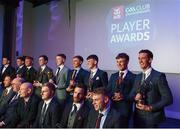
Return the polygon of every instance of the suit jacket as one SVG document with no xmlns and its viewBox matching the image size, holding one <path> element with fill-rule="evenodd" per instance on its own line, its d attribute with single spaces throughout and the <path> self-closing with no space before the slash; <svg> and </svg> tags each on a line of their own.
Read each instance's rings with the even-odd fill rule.
<svg viewBox="0 0 180 129">
<path fill-rule="evenodd" d="M 108 83 L 108 77 L 107 72 L 103 71 L 99 69 L 98 69 L 95 75 L 93 76 L 91 84 L 89 80 L 91 79 L 89 79 L 90 77 L 90 73 L 88 73 L 87 79 L 86 83 L 88 83 L 85 85 L 88 85 L 88 90 L 91 86 L 92 87 L 92 91 L 93 90 L 99 87 L 107 87 Z"/>
<path fill-rule="evenodd" d="M 117 111 L 121 112 L 122 116 L 123 114 L 124 116 L 129 118 L 132 112 L 132 108 L 133 104 L 130 100 L 129 97 L 131 90 L 132 90 L 135 78 L 135 74 L 131 73 L 133 72 L 128 71 L 124 79 L 123 78 L 123 82 L 118 87 L 122 89 L 118 89 L 123 95 L 124 99 L 122 100 L 117 102 L 113 102 L 113 105 L 114 107 Z M 111 95 L 112 97 L 115 91 L 116 93 L 117 87 L 117 83 L 116 85 L 117 80 L 119 77 L 119 72 L 115 72 L 117 73 L 112 74 L 109 81 L 108 86 L 108 90 L 110 91 Z"/>
<path fill-rule="evenodd" d="M 121 115 L 119 113 L 118 114 L 116 110 L 111 107 L 109 112 L 108 113 L 104 123 L 103 128 L 120 128 L 122 124 L 121 119 Z M 95 128 L 96 124 L 96 121 L 98 117 L 98 111 L 95 111 L 93 108 L 89 113 L 87 125 L 87 128 Z"/>
<path fill-rule="evenodd" d="M 172 94 L 167 82 L 165 74 L 152 69 L 151 73 L 150 74 L 146 80 L 145 79 L 148 89 L 149 89 L 146 95 L 146 99 L 147 105 L 148 105 L 152 106 L 152 110 L 151 112 L 147 112 L 139 110 L 136 107 L 135 110 L 134 116 L 135 118 L 135 123 L 142 124 L 142 126 L 146 126 L 145 123 L 148 125 L 154 125 L 159 123 L 165 119 L 165 117 L 164 108 L 169 105 L 173 103 L 173 99 Z M 131 95 L 130 94 L 132 100 L 134 99 L 135 95 L 136 95 L 140 85 L 141 85 L 142 73 L 140 74 L 138 74 L 135 80 L 135 81 Z"/>
<path fill-rule="evenodd" d="M 16 109 L 16 111 L 14 117 L 13 124 L 17 126 L 15 127 L 22 127 L 24 128 L 29 127 L 27 128 L 32 127 L 34 121 L 35 121 L 38 109 L 38 105 L 40 101 L 40 98 L 33 94 L 32 94 L 29 99 L 26 105 L 23 98 L 20 98 L 18 101 L 18 103 Z"/>
<path fill-rule="evenodd" d="M 61 108 L 62 109 L 61 105 L 60 105 L 56 99 L 57 98 L 53 98 L 50 103 L 46 111 L 46 112 L 43 125 L 42 126 L 40 122 L 41 116 L 41 111 L 43 107 L 44 101 L 41 101 L 38 107 L 38 113 L 35 121 L 33 125 L 34 128 L 42 128 L 40 127 L 47 128 L 55 128 L 57 124 L 57 122 L 58 124 L 61 118 L 62 112 Z"/>
<path fill-rule="evenodd" d="M 5 66 L 1 67 L 0 74 L 0 82 L 4 82 L 3 81 L 5 77 L 5 76 L 10 75 L 13 79 L 15 76 L 15 70 L 10 64 L 5 70 L 3 74 L 2 75 L 2 71 L 4 67 Z"/>
<path fill-rule="evenodd" d="M 37 72 L 34 68 L 35 67 L 31 67 L 28 71 L 27 67 L 26 70 L 24 78 L 26 81 L 32 83 L 36 80 Z"/>
<path fill-rule="evenodd" d="M 2 116 L 1 117 L 1 122 L 2 120 L 5 124 L 5 127 L 8 128 L 12 128 L 16 127 L 12 121 L 14 120 L 15 116 L 16 109 L 18 102 L 18 101 L 20 98 L 21 97 L 16 97 L 16 98 L 12 100 L 12 98 L 6 106 L 6 109 Z"/>
<path fill-rule="evenodd" d="M 16 76 L 17 74 L 20 75 L 23 79 L 25 76 L 26 70 L 26 66 L 24 66 L 21 68 L 17 67 L 16 72 Z"/>
<path fill-rule="evenodd" d="M 84 84 L 82 85 L 87 86 L 87 82 L 85 81 L 87 81 L 87 77 L 89 72 L 85 70 L 82 68 L 81 67 L 77 74 L 75 78 L 75 83 Z M 70 70 L 68 74 L 66 85 L 68 87 L 70 83 L 71 78 L 74 70 Z"/>
<path fill-rule="evenodd" d="M 90 110 L 86 102 L 84 102 L 84 103 L 77 112 L 77 113 L 76 117 L 74 121 L 73 128 L 85 128 L 87 123 L 88 113 L 89 115 L 89 110 Z M 68 103 L 65 107 L 61 121 L 59 127 L 62 128 L 67 128 L 69 114 L 71 113 L 72 105 L 73 107 L 73 102 L 69 102 L 71 103 Z"/>
<path fill-rule="evenodd" d="M 43 71 L 41 71 L 41 68 L 39 68 L 37 74 L 37 78 L 36 78 L 39 82 L 43 84 L 48 82 L 50 81 L 48 80 L 53 78 L 53 70 L 49 67 L 47 65 Z"/>
<path fill-rule="evenodd" d="M 2 94 L 0 100 L 0 117 L 4 114 L 7 108 L 6 108 L 9 103 L 14 95 L 15 95 L 15 92 L 13 92 L 12 87 L 8 94 L 9 95 L 5 96 Z"/>
<path fill-rule="evenodd" d="M 66 99 L 67 94 L 66 91 L 67 86 L 66 83 L 69 70 L 69 67 L 68 69 L 65 65 L 59 73 L 57 77 L 57 74 L 54 79 L 55 82 L 57 86 L 58 92 L 58 98 L 61 99 Z"/>
</svg>

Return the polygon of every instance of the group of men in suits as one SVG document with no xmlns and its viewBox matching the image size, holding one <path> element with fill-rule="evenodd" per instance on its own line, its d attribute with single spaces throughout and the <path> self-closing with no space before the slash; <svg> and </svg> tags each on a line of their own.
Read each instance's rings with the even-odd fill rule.
<svg viewBox="0 0 180 129">
<path fill-rule="evenodd" d="M 17 70 L 10 66 L 10 62 L 7 58 L 3 58 L 3 66 L 1 70 L 0 77 L 2 85 L 2 91 L 0 101 L 0 127 L 29 127 L 50 128 L 54 127 L 69 128 L 115 128 L 122 127 L 126 128 L 129 127 L 130 120 L 133 115 L 133 127 L 158 127 L 158 124 L 165 120 L 164 108 L 173 102 L 172 94 L 167 82 L 165 74 L 157 71 L 152 68 L 151 65 L 153 58 L 153 53 L 147 49 L 139 51 L 138 59 L 142 72 L 137 75 L 128 70 L 129 56 L 125 53 L 119 53 L 116 57 L 116 62 L 118 71 L 112 74 L 108 80 L 108 73 L 98 68 L 98 64 L 99 60 L 97 55 L 89 55 L 87 58 L 87 63 L 88 71 L 82 68 L 83 57 L 78 55 L 73 57 L 72 61 L 73 69 L 71 70 L 65 65 L 66 57 L 64 54 L 59 54 L 55 56 L 57 68 L 54 74 L 52 69 L 47 66 L 48 61 L 48 57 L 44 55 L 39 56 L 39 68 L 37 72 L 33 66 L 33 58 L 29 56 L 17 58 Z M 9 94 L 10 98 L 5 96 L 6 91 L 12 91 L 12 95 Z M 18 96 L 16 100 L 13 104 L 11 103 L 15 96 Z M 13 81 L 18 82 L 19 80 L 18 86 L 12 86 L 14 85 Z M 7 114 L 12 113 L 10 112 L 14 111 L 10 118 Z"/>
</svg>

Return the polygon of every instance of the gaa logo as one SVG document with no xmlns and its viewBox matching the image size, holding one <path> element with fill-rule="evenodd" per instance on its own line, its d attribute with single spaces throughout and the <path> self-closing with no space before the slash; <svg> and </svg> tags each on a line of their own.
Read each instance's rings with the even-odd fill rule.
<svg viewBox="0 0 180 129">
<path fill-rule="evenodd" d="M 114 20 L 120 19 L 119 20 L 124 18 L 124 6 L 118 6 L 113 8 L 112 9 L 112 15 Z"/>
</svg>

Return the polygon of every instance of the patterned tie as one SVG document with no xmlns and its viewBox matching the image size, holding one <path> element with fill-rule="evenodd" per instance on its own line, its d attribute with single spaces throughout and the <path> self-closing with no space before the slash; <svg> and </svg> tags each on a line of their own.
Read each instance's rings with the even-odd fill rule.
<svg viewBox="0 0 180 129">
<path fill-rule="evenodd" d="M 100 128 L 101 119 L 103 116 L 102 112 L 101 114 L 100 112 L 96 121 L 96 125 L 95 128 Z"/>
<path fill-rule="evenodd" d="M 75 113 L 77 112 L 77 107 L 74 103 L 73 108 L 74 108 L 72 112 L 71 111 L 71 116 Z"/>
<path fill-rule="evenodd" d="M 118 79 L 118 85 L 119 85 L 123 82 L 123 78 L 124 72 L 120 72 L 120 75 Z"/>
<path fill-rule="evenodd" d="M 6 88 L 3 92 L 3 96 L 7 96 L 8 94 L 8 90 Z"/>
<path fill-rule="evenodd" d="M 71 78 L 73 80 L 75 80 L 76 75 L 77 71 L 78 70 L 74 70 Z"/>
</svg>

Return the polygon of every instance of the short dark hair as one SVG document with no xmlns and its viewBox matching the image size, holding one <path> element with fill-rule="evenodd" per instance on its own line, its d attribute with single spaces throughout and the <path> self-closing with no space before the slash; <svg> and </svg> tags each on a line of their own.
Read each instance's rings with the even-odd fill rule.
<svg viewBox="0 0 180 129">
<path fill-rule="evenodd" d="M 44 58 L 44 60 L 48 62 L 48 57 L 45 55 L 40 55 L 39 58 L 42 58 L 40 57 Z"/>
<path fill-rule="evenodd" d="M 49 82 L 48 82 L 46 83 L 41 87 L 47 87 L 52 91 L 54 91 L 54 94 L 56 89 L 54 84 Z"/>
<path fill-rule="evenodd" d="M 58 54 L 55 56 L 59 56 L 66 60 L 66 55 L 64 54 Z"/>
<path fill-rule="evenodd" d="M 96 88 L 93 92 L 95 94 L 101 95 L 105 96 L 110 97 L 110 95 L 107 89 L 103 87 L 98 87 L 100 88 Z"/>
<path fill-rule="evenodd" d="M 148 57 L 153 59 L 153 54 L 150 50 L 146 49 L 143 49 L 139 51 L 139 55 L 141 53 L 145 53 L 149 56 Z"/>
<path fill-rule="evenodd" d="M 81 61 L 83 62 L 84 60 L 82 56 L 78 55 L 77 55 L 72 58 L 77 58 Z"/>
<path fill-rule="evenodd" d="M 10 61 L 10 58 L 6 56 L 3 56 L 3 58 L 8 59 L 6 60 Z"/>
<path fill-rule="evenodd" d="M 93 59 L 98 62 L 98 60 L 99 60 L 97 55 L 93 54 L 91 56 L 90 54 L 87 58 L 87 60 L 92 59 Z"/>
<path fill-rule="evenodd" d="M 83 84 L 77 84 L 76 83 L 75 88 L 77 87 L 80 88 L 84 90 L 84 93 L 86 96 L 87 92 L 87 87 Z"/>
<path fill-rule="evenodd" d="M 20 59 L 18 60 L 25 61 L 25 58 L 23 57 L 17 57 L 17 60 Z"/>
<path fill-rule="evenodd" d="M 29 56 L 26 56 L 25 59 L 29 59 L 33 61 L 34 60 L 33 57 Z"/>
<path fill-rule="evenodd" d="M 128 62 L 129 60 L 129 56 L 125 53 L 119 53 L 116 57 L 116 59 L 123 58 L 127 60 Z"/>
</svg>

